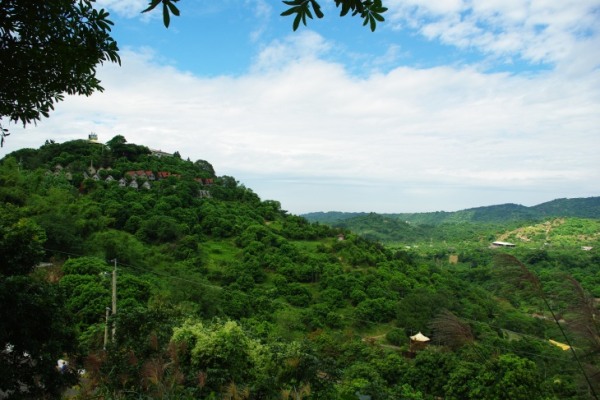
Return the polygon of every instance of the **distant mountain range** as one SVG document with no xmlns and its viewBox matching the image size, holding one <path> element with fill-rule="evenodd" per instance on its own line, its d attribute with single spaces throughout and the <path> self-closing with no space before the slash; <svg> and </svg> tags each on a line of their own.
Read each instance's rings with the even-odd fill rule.
<svg viewBox="0 0 600 400">
<path fill-rule="evenodd" d="M 557 199 L 530 207 L 512 203 L 472 208 L 453 212 L 446 212 L 442 211 L 421 213 L 407 213 L 377 214 L 385 217 L 415 224 L 437 225 L 444 223 L 478 222 L 485 223 L 501 223 L 515 221 L 536 221 L 548 218 L 557 217 L 600 218 L 600 197 L 591 197 L 587 198 Z M 331 211 L 333 212 L 318 212 L 303 214 L 302 216 L 312 222 L 318 222 L 328 224 L 335 224 L 350 219 L 370 215 L 374 213 L 354 213 Z"/>
</svg>

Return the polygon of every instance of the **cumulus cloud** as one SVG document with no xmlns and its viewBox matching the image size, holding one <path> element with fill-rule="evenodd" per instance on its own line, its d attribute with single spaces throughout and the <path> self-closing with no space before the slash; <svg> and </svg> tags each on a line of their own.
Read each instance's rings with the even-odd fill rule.
<svg viewBox="0 0 600 400">
<path fill-rule="evenodd" d="M 303 60 L 314 60 L 327 53 L 332 48 L 332 44 L 328 42 L 320 35 L 311 31 L 300 32 L 296 35 L 288 36 L 280 40 L 275 40 L 264 46 L 255 59 L 252 69 L 253 72 L 278 69 L 295 61 L 296 62 Z"/>
<path fill-rule="evenodd" d="M 141 11 L 148 7 L 149 1 L 147 0 L 97 0 L 96 4 L 98 8 L 104 8 L 108 9 L 112 12 L 125 17 L 129 18 L 136 17 L 140 16 Z"/>
<path fill-rule="evenodd" d="M 389 203 L 378 211 L 402 211 L 410 208 L 407 202 L 399 209 L 398 200 L 413 201 L 412 208 L 425 206 L 441 208 L 442 196 L 457 199 L 474 188 L 513 191 L 519 189 L 542 196 L 562 185 L 592 190 L 600 175 L 598 128 L 600 124 L 600 72 L 566 78 L 558 70 L 532 76 L 520 76 L 504 73 L 484 73 L 473 67 L 396 68 L 387 73 L 376 73 L 360 78 L 350 75 L 342 65 L 322 60 L 332 45 L 313 31 L 277 40 L 262 49 L 250 73 L 237 77 L 225 76 L 202 78 L 159 63 L 154 52 L 123 51 L 123 66 L 105 65 L 99 73 L 106 91 L 88 98 L 67 98 L 51 119 L 14 136 L 15 141 L 38 131 L 59 141 L 83 137 L 82 132 L 96 131 L 104 141 L 119 133 L 130 141 L 169 151 L 177 151 L 193 160 L 204 159 L 214 164 L 219 174 L 233 175 L 265 197 L 276 198 L 294 212 L 306 212 L 315 200 L 299 189 L 327 181 L 333 201 L 347 200 L 364 201 L 369 195 L 388 196 Z M 343 209 L 343 204 L 328 209 Z"/>
<path fill-rule="evenodd" d="M 495 0 L 456 0 L 443 2 L 435 0 L 388 0 L 387 4 L 390 9 L 388 18 L 397 26 L 413 28 L 429 39 L 439 40 L 446 44 L 463 48 L 472 48 L 497 57 L 519 57 L 530 62 L 556 64 L 570 64 L 570 60 L 578 56 L 585 56 L 587 63 L 579 65 L 587 70 L 598 68 L 600 61 L 600 57 L 595 49 L 598 44 L 600 13 L 600 2 L 595 0 L 545 1 Z"/>
<path fill-rule="evenodd" d="M 211 162 L 219 174 L 233 175 L 265 198 L 279 199 L 292 212 L 331 210 L 396 212 L 453 209 L 506 202 L 526 202 L 530 205 L 558 197 L 598 195 L 600 177 L 600 92 L 598 0 L 536 1 L 498 0 L 385 0 L 390 9 L 387 19 L 397 27 L 410 27 L 426 37 L 458 48 L 475 49 L 494 59 L 518 59 L 550 66 L 543 70 L 526 74 L 491 72 L 481 65 L 443 66 L 424 68 L 402 65 L 404 47 L 393 42 L 357 76 L 341 61 L 339 44 L 308 29 L 267 42 L 265 33 L 273 11 L 265 0 L 244 0 L 254 18 L 254 30 L 249 34 L 259 48 L 245 74 L 202 77 L 164 62 L 164 55 L 148 48 L 122 51 L 122 66 L 103 65 L 98 74 L 106 91 L 89 97 L 69 97 L 56 107 L 53 117 L 23 131 L 16 127 L 1 155 L 21 147 L 39 147 L 47 138 L 59 141 L 79 139 L 94 130 L 104 142 L 119 133 L 129 141 Z M 137 16 L 147 1 L 102 0 L 97 2 L 124 16 Z M 212 3 L 211 7 L 224 7 L 223 3 Z"/>
</svg>

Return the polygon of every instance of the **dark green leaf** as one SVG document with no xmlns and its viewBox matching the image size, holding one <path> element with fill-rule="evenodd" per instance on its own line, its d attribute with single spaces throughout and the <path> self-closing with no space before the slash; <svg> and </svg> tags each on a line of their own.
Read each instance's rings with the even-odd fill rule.
<svg viewBox="0 0 600 400">
<path fill-rule="evenodd" d="M 307 16 L 311 19 L 313 19 L 313 17 L 311 13 L 309 8 L 307 6 L 304 12 L 303 19 L 304 25 L 306 25 L 306 16 Z"/>
<path fill-rule="evenodd" d="M 280 14 L 282 16 L 288 16 L 292 14 L 297 13 L 299 8 L 297 7 L 293 7 L 285 11 Z"/>
<path fill-rule="evenodd" d="M 179 9 L 170 1 L 166 3 L 168 6 L 171 13 L 176 16 L 180 16 L 180 12 Z"/>
<path fill-rule="evenodd" d="M 343 2 L 342 5 L 342 9 L 340 13 L 340 16 L 345 16 L 350 10 L 350 6 L 347 2 Z"/>
<path fill-rule="evenodd" d="M 300 12 L 298 12 L 294 20 L 293 25 L 293 31 L 296 31 L 298 28 L 301 20 L 301 16 Z"/>
<path fill-rule="evenodd" d="M 168 8 L 166 4 L 164 4 L 163 7 L 163 19 L 164 25 L 167 29 L 169 27 L 170 21 L 170 16 Z"/>
<path fill-rule="evenodd" d="M 151 11 L 152 10 L 159 4 L 160 4 L 161 0 L 152 0 L 147 8 L 142 11 L 142 13 Z"/>
<path fill-rule="evenodd" d="M 319 4 L 316 0 L 310 0 L 312 7 L 316 14 L 318 18 L 323 18 L 324 15 Z"/>
</svg>

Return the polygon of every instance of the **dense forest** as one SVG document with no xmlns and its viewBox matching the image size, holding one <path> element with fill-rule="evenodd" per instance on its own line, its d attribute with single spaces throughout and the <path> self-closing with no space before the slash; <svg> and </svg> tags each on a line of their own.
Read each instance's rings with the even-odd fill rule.
<svg viewBox="0 0 600 400">
<path fill-rule="evenodd" d="M 597 317 L 600 294 L 599 214 L 574 214 L 584 203 L 564 208 L 558 200 L 535 212 L 521 212 L 528 218 L 460 218 L 438 222 L 375 214 L 356 215 L 343 221 L 312 222 L 286 212 L 276 200 L 263 200 L 233 177 L 217 175 L 211 163 L 158 152 L 116 136 L 105 144 L 83 139 L 60 144 L 49 141 L 40 148 L 15 151 L 0 161 L 0 398 L 203 399 L 597 399 L 600 392 L 600 321 Z M 489 247 L 493 241 L 514 243 L 515 247 Z"/>
<path fill-rule="evenodd" d="M 311 222 L 319 222 L 335 227 L 348 229 L 364 237 L 391 245 L 397 244 L 410 245 L 441 243 L 452 243 L 463 246 L 475 243 L 486 245 L 492 241 L 510 239 L 529 249 L 547 248 L 548 246 L 565 248 L 592 247 L 600 245 L 600 197 L 558 199 L 531 207 L 513 204 L 507 204 L 481 207 L 453 212 L 406 213 L 390 214 L 334 212 L 319 212 L 301 215 Z"/>
</svg>

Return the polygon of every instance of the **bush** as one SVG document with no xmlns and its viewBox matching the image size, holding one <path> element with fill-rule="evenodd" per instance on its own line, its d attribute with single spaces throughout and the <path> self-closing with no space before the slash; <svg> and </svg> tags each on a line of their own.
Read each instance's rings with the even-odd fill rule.
<svg viewBox="0 0 600 400">
<path fill-rule="evenodd" d="M 407 336 L 405 330 L 400 328 L 395 328 L 391 330 L 386 334 L 386 340 L 391 344 L 396 346 L 400 346 L 406 344 L 407 342 Z"/>
</svg>

